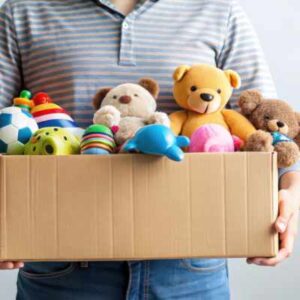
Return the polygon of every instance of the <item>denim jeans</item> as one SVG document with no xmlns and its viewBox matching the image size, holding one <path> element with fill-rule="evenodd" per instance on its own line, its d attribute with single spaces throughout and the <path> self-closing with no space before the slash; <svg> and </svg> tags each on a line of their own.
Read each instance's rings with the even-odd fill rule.
<svg viewBox="0 0 300 300">
<path fill-rule="evenodd" d="M 118 262 L 90 262 L 76 263 L 72 262 L 28 263 L 19 271 L 17 285 L 18 291 L 16 300 L 114 300 L 127 299 L 131 300 L 174 299 L 226 300 L 230 298 L 229 291 L 227 264 L 226 260 L 220 259 L 179 259 L 177 260 L 165 260 Z"/>
</svg>

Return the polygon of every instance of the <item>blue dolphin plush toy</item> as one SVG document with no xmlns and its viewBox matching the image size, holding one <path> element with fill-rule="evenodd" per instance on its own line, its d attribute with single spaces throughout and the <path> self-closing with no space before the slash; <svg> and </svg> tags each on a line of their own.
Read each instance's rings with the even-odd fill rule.
<svg viewBox="0 0 300 300">
<path fill-rule="evenodd" d="M 164 155 L 171 159 L 175 161 L 181 161 L 184 157 L 184 153 L 180 148 L 189 146 L 190 142 L 189 138 L 182 136 L 176 136 L 172 133 L 171 129 L 163 125 L 158 124 L 154 124 L 145 126 L 137 131 L 136 135 L 131 139 L 123 146 L 123 151 L 128 152 L 139 152 L 147 154 L 158 155 Z"/>
</svg>

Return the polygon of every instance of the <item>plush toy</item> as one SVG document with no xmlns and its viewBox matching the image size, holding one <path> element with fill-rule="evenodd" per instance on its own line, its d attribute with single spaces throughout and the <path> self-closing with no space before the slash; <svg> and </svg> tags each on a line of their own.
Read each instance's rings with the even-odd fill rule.
<svg viewBox="0 0 300 300">
<path fill-rule="evenodd" d="M 238 74 L 231 70 L 224 71 L 212 66 L 203 64 L 188 66 L 184 65 L 177 68 L 173 74 L 174 84 L 173 92 L 175 100 L 183 110 L 174 113 L 170 115 L 171 125 L 172 130 L 176 135 L 181 134 L 191 138 L 193 134 L 196 130 L 204 125 L 208 125 L 215 124 L 220 125 L 233 135 L 245 142 L 250 135 L 256 131 L 253 125 L 243 116 L 239 113 L 233 110 L 225 109 L 225 107 L 231 97 L 233 88 L 240 88 L 240 78 Z M 212 136 L 213 141 L 209 141 L 209 136 L 206 141 L 210 145 L 215 142 L 215 137 Z"/>
<path fill-rule="evenodd" d="M 32 137 L 29 142 L 25 145 L 25 149 L 24 154 L 31 155 L 64 155 L 79 154 L 80 150 L 80 144 L 78 139 L 66 129 L 57 127 L 48 127 L 50 128 L 44 127 L 46 128 L 39 129 Z"/>
<path fill-rule="evenodd" d="M 29 112 L 32 106 L 31 95 L 29 91 L 25 90 L 21 92 L 20 96 L 14 99 L 14 106 L 7 107 L 0 110 L 0 151 L 1 153 L 17 155 L 19 154 L 23 154 L 25 145 L 31 137 L 38 129 L 37 123 L 33 118 Z"/>
<path fill-rule="evenodd" d="M 86 129 L 83 135 L 80 146 L 81 146 L 81 154 L 109 154 L 115 152 L 116 148 L 116 144 L 114 138 L 113 132 L 109 128 L 104 125 L 97 124 L 93 124 Z"/>
<path fill-rule="evenodd" d="M 189 139 L 184 136 L 179 136 L 175 137 L 169 127 L 163 125 L 157 124 L 149 125 L 139 129 L 136 134 L 131 140 L 127 141 L 123 148 L 124 151 L 129 152 L 135 151 L 136 152 L 141 152 L 146 154 L 159 155 L 164 155 L 173 160 L 177 161 L 181 161 L 184 157 L 184 152 L 179 148 L 187 147 L 189 144 Z"/>
<path fill-rule="evenodd" d="M 207 124 L 209 125 L 204 125 L 200 127 L 192 134 L 189 148 L 189 152 L 232 152 L 240 150 L 242 142 L 238 137 L 230 135 L 229 131 L 222 126 L 217 124 Z"/>
<path fill-rule="evenodd" d="M 31 111 L 32 114 L 38 124 L 39 128 L 52 127 L 66 128 L 69 131 L 76 136 L 80 138 L 83 133 L 83 129 L 79 128 L 75 121 L 73 119 L 63 108 L 56 104 L 52 102 L 52 100 L 48 94 L 40 92 L 33 97 L 34 106 Z"/>
<path fill-rule="evenodd" d="M 275 151 L 278 153 L 278 167 L 287 167 L 292 165 L 299 159 L 299 148 L 293 140 L 299 138 L 300 128 L 299 124 L 300 120 L 299 114 L 294 112 L 292 108 L 284 101 L 275 99 L 264 99 L 260 92 L 253 90 L 249 90 L 242 93 L 239 100 L 239 105 L 243 114 L 247 117 L 258 130 L 258 131 L 250 136 L 245 146 L 245 150 L 250 151 L 264 151 L 268 152 Z"/>
<path fill-rule="evenodd" d="M 115 133 L 115 139 L 118 145 L 122 145 L 126 141 L 134 136 L 137 131 L 144 126 L 150 124 L 161 124 L 169 127 L 169 117 L 164 113 L 160 112 L 156 112 L 157 105 L 156 102 L 159 92 L 159 87 L 156 81 L 149 78 L 145 78 L 140 80 L 138 84 L 134 84 L 130 83 L 122 84 L 114 88 L 106 88 L 99 90 L 95 96 L 93 101 L 96 112 L 93 120 L 95 124 L 102 124 L 112 129 Z"/>
</svg>

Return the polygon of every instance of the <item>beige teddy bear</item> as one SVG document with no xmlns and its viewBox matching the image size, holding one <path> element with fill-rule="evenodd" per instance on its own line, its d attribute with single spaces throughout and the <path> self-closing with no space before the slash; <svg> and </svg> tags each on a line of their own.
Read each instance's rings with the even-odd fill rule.
<svg viewBox="0 0 300 300">
<path fill-rule="evenodd" d="M 118 127 L 118 129 L 115 135 L 115 139 L 118 145 L 122 145 L 126 141 L 134 136 L 138 129 L 149 124 L 161 124 L 170 127 L 170 122 L 167 114 L 160 112 L 156 112 L 157 105 L 156 100 L 159 93 L 159 85 L 155 80 L 148 78 L 142 78 L 138 84 L 128 83 L 120 85 L 114 88 L 104 88 L 99 90 L 95 96 L 93 102 L 96 112 L 93 120 L 95 124 L 103 124 L 113 129 Z"/>
</svg>

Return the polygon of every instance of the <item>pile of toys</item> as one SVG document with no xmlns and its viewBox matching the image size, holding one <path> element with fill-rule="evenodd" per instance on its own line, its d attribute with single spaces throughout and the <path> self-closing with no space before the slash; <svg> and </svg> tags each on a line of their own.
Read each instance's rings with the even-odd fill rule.
<svg viewBox="0 0 300 300">
<path fill-rule="evenodd" d="M 300 117 L 285 101 L 264 99 L 258 91 L 249 90 L 242 93 L 238 103 L 242 113 L 226 108 L 234 88 L 239 88 L 241 83 L 239 75 L 230 69 L 225 71 L 209 65 L 200 64 L 192 66 L 179 66 L 173 74 L 174 84 L 173 92 L 175 101 L 183 109 L 169 115 L 157 111 L 156 100 L 159 94 L 159 84 L 151 78 L 143 78 L 136 84 L 130 83 L 122 84 L 114 88 L 105 88 L 98 91 L 93 100 L 95 111 L 92 125 L 84 130 L 80 128 L 69 114 L 61 107 L 53 102 L 47 93 L 38 93 L 32 97 L 31 92 L 24 90 L 13 102 L 13 106 L 0 110 L 0 152 L 12 155 L 68 155 L 73 154 L 102 155 L 131 152 L 165 156 L 176 161 L 182 160 L 185 152 L 217 152 L 252 151 L 277 151 L 279 167 L 286 167 L 295 163 L 299 156 L 300 126 Z"/>
</svg>

